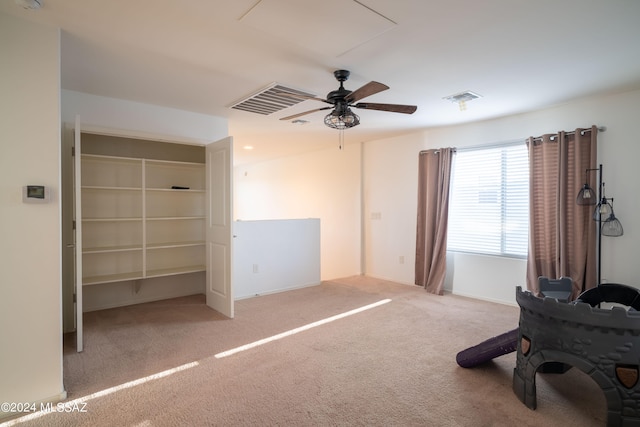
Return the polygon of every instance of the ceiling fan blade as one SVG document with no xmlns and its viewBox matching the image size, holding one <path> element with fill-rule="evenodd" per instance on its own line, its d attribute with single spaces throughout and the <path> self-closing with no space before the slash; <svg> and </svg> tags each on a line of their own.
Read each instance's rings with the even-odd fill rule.
<svg viewBox="0 0 640 427">
<path fill-rule="evenodd" d="M 345 97 L 345 100 L 349 103 L 355 102 L 359 100 L 372 95 L 383 91 L 389 89 L 389 87 L 379 82 L 372 81 L 355 90 Z"/>
<path fill-rule="evenodd" d="M 279 119 L 281 120 L 288 120 L 296 118 L 302 116 L 319 111 L 334 108 L 332 107 L 322 107 L 324 108 L 320 108 L 304 112 L 292 115 L 285 117 Z"/>
<path fill-rule="evenodd" d="M 357 103 L 359 104 L 352 105 L 352 107 L 365 109 L 376 110 L 399 113 L 410 114 L 414 113 L 417 109 L 417 106 L 407 105 L 390 104 L 372 103 Z"/>
<path fill-rule="evenodd" d="M 313 100 L 327 103 L 331 103 L 325 99 L 315 97 L 306 95 L 290 93 L 286 92 L 274 92 L 278 95 L 292 98 L 309 100 Z"/>
</svg>

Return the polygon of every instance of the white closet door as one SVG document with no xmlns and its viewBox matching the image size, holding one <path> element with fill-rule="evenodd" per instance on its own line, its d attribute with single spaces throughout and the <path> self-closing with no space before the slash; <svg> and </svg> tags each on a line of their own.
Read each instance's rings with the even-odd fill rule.
<svg viewBox="0 0 640 427">
<path fill-rule="evenodd" d="M 74 145 L 75 154 L 74 159 L 74 210 L 75 232 L 75 298 L 76 320 L 76 344 L 78 353 L 83 351 L 83 284 L 82 280 L 83 276 L 82 265 L 82 214 L 81 191 L 82 184 L 81 179 L 81 141 L 80 116 L 76 116 L 75 124 Z"/>
<path fill-rule="evenodd" d="M 233 225 L 232 220 L 232 176 L 233 142 L 231 136 L 206 146 L 206 188 L 207 198 L 206 259 L 207 263 L 206 278 L 206 302 L 208 306 L 230 318 L 234 317 L 233 283 L 232 272 L 232 257 L 233 253 L 232 240 Z"/>
</svg>

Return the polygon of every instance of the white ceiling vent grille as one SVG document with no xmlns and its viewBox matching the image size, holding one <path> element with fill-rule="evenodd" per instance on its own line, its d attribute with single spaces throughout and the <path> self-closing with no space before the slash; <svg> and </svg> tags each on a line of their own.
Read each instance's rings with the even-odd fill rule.
<svg viewBox="0 0 640 427">
<path fill-rule="evenodd" d="M 297 104 L 305 100 L 282 95 L 281 93 L 287 93 L 300 95 L 308 97 L 315 97 L 315 95 L 274 83 L 266 88 L 232 105 L 230 108 L 259 114 L 268 115 Z"/>
<path fill-rule="evenodd" d="M 479 95 L 473 92 L 469 91 L 465 91 L 460 93 L 448 96 L 443 98 L 443 99 L 448 100 L 455 103 L 467 102 L 476 99 L 481 98 L 481 95 Z"/>
</svg>

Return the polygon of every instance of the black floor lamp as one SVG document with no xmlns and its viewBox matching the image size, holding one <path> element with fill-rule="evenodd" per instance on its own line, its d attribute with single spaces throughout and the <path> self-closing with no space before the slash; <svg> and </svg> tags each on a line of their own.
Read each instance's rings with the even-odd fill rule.
<svg viewBox="0 0 640 427">
<path fill-rule="evenodd" d="M 586 169 L 585 174 L 585 183 L 579 192 L 575 202 L 579 205 L 596 205 L 593 214 L 593 219 L 598 222 L 597 261 L 597 285 L 601 284 L 601 254 L 602 236 L 618 237 L 623 235 L 623 228 L 620 222 L 616 217 L 613 208 L 613 198 L 607 198 L 605 195 L 605 184 L 603 181 L 603 165 L 600 163 L 599 168 L 590 169 Z M 594 191 L 589 185 L 589 172 L 598 171 L 599 179 L 597 199 Z"/>
</svg>

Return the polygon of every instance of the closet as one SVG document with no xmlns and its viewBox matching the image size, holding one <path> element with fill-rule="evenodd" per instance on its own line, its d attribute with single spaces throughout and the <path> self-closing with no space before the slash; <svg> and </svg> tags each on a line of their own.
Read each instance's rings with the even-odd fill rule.
<svg viewBox="0 0 640 427">
<path fill-rule="evenodd" d="M 81 153 L 82 248 L 83 254 L 82 281 L 85 286 L 201 271 L 205 271 L 205 178 L 204 147 L 202 147 L 202 163 L 108 156 Z M 85 148 L 88 144 L 87 139 L 92 140 L 93 135 L 83 135 Z"/>
<path fill-rule="evenodd" d="M 93 296 L 93 305 L 102 295 L 108 307 L 131 304 L 191 293 L 206 293 L 208 305 L 229 317 L 233 317 L 233 296 L 231 282 L 231 196 L 232 142 L 230 138 L 207 145 L 193 145 L 157 139 L 139 138 L 81 128 L 78 121 L 72 130 L 68 125 L 62 138 L 72 147 L 72 159 L 66 163 L 73 166 L 73 202 L 63 202 L 63 206 L 73 206 L 73 246 L 74 262 L 62 262 L 74 267 L 73 291 L 78 352 L 83 348 L 82 329 L 83 295 Z"/>
</svg>

